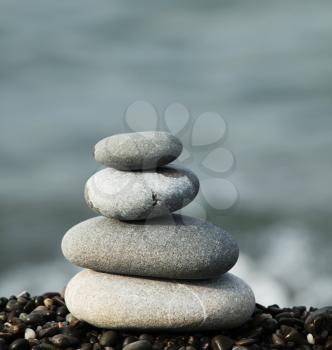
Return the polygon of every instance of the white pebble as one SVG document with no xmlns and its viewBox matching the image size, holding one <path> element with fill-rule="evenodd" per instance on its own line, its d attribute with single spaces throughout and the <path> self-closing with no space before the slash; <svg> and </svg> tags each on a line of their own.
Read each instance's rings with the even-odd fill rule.
<svg viewBox="0 0 332 350">
<path fill-rule="evenodd" d="M 314 345 L 315 344 L 315 340 L 312 334 L 310 333 L 308 334 L 307 335 L 307 340 L 309 344 Z"/>
<path fill-rule="evenodd" d="M 34 339 L 36 338 L 36 334 L 34 330 L 30 328 L 26 328 L 25 333 L 25 339 L 29 340 L 30 339 Z"/>
</svg>

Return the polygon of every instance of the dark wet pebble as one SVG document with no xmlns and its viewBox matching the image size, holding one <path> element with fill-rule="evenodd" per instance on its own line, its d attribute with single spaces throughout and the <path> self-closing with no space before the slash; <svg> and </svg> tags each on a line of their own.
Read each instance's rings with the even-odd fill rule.
<svg viewBox="0 0 332 350">
<path fill-rule="evenodd" d="M 233 348 L 234 342 L 232 339 L 226 336 L 220 335 L 219 335 L 212 338 L 211 343 L 212 350 L 230 350 Z"/>
<path fill-rule="evenodd" d="M 56 313 L 57 316 L 65 317 L 69 312 L 66 306 L 62 305 L 63 306 L 58 307 Z"/>
<path fill-rule="evenodd" d="M 25 313 L 29 314 L 30 313 L 35 309 L 36 305 L 34 301 L 35 300 L 31 300 L 27 302 L 24 306 L 22 311 Z"/>
<path fill-rule="evenodd" d="M 53 300 L 56 304 L 60 306 L 63 305 L 65 306 L 65 302 L 64 302 L 63 298 L 58 295 L 59 296 L 55 296 L 53 299 Z"/>
<path fill-rule="evenodd" d="M 144 333 L 140 335 L 138 339 L 141 340 L 146 340 L 150 342 L 152 344 L 154 343 L 155 337 L 153 335 L 145 333 Z"/>
<path fill-rule="evenodd" d="M 125 347 L 131 343 L 135 342 L 139 339 L 135 336 L 127 336 L 123 341 L 122 346 Z"/>
<path fill-rule="evenodd" d="M 308 315 L 305 321 L 305 327 L 308 332 L 317 335 L 321 334 L 324 330 L 326 330 L 331 333 L 332 329 L 332 307 L 324 307 L 313 312 Z"/>
<path fill-rule="evenodd" d="M 28 315 L 27 316 L 25 322 L 29 325 L 36 326 L 44 324 L 45 320 L 45 317 L 43 313 L 36 311 L 34 311 Z"/>
<path fill-rule="evenodd" d="M 93 344 L 89 343 L 83 343 L 82 345 L 81 343 L 80 349 L 83 350 L 92 350 L 93 346 Z"/>
<path fill-rule="evenodd" d="M 144 333 L 99 329 L 77 319 L 69 313 L 62 296 L 58 293 L 47 293 L 41 296 L 32 297 L 27 293 L 21 293 L 18 297 L 0 298 L 0 350 L 74 350 L 78 349 L 87 350 L 148 350 L 255 350 L 282 349 L 307 350 L 332 350 L 332 306 L 319 309 L 300 306 L 289 308 L 282 308 L 277 305 L 267 307 L 257 304 L 252 317 L 242 326 L 236 329 L 196 333 L 184 332 L 173 334 L 162 332 Z M 31 328 L 36 334 L 36 338 L 25 340 L 26 328 Z"/>
<path fill-rule="evenodd" d="M 40 306 L 44 304 L 44 298 L 41 296 L 36 296 L 34 299 L 35 304 L 36 306 Z"/>
<path fill-rule="evenodd" d="M 58 324 L 53 324 L 55 325 L 48 326 L 44 328 L 38 330 L 37 333 L 39 338 L 50 337 L 51 337 L 59 333 L 59 329 Z"/>
<path fill-rule="evenodd" d="M 129 344 L 124 347 L 125 350 L 150 350 L 152 348 L 151 343 L 146 340 L 139 340 L 134 342 L 133 342 Z"/>
<path fill-rule="evenodd" d="M 79 344 L 79 340 L 75 337 L 69 335 L 61 334 L 57 334 L 50 339 L 53 344 L 58 347 L 63 348 L 74 347 L 78 345 Z"/>
<path fill-rule="evenodd" d="M 281 331 L 283 335 L 283 337 L 286 342 L 293 342 L 297 344 L 302 344 L 306 343 L 306 340 L 304 336 L 294 328 L 293 327 L 283 326 L 281 329 Z"/>
<path fill-rule="evenodd" d="M 249 346 L 254 344 L 257 343 L 257 339 L 249 338 L 244 338 L 237 340 L 235 343 L 235 345 L 240 346 Z"/>
<path fill-rule="evenodd" d="M 262 328 L 266 331 L 273 332 L 277 329 L 279 324 L 277 320 L 272 318 L 266 318 L 261 324 Z"/>
<path fill-rule="evenodd" d="M 12 299 L 8 301 L 6 305 L 6 310 L 9 311 L 14 311 L 20 308 L 21 307 L 19 303 L 18 303 L 16 299 Z"/>
<path fill-rule="evenodd" d="M 0 300 L 0 310 L 4 309 L 5 308 L 7 303 L 8 303 L 8 299 L 4 297 L 1 297 Z"/>
<path fill-rule="evenodd" d="M 30 349 L 30 345 L 28 341 L 25 339 L 17 339 L 10 344 L 9 349 L 10 350 L 28 350 Z"/>
<path fill-rule="evenodd" d="M 116 345 L 118 341 L 119 338 L 117 333 L 114 331 L 110 330 L 105 332 L 101 335 L 99 343 L 103 346 L 112 347 Z"/>
</svg>

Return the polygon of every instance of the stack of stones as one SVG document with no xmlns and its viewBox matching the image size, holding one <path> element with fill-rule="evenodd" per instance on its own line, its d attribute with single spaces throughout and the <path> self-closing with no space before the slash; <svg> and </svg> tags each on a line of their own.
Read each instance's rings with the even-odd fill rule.
<svg viewBox="0 0 332 350">
<path fill-rule="evenodd" d="M 193 200 L 199 189 L 199 180 L 191 171 L 166 165 L 177 158 L 182 151 L 182 144 L 177 138 L 166 132 L 143 132 L 116 135 L 106 138 L 97 143 L 94 154 L 96 161 L 107 167 L 92 176 L 86 183 L 85 194 L 86 201 L 91 208 L 102 215 L 83 222 L 70 229 L 63 238 L 62 252 L 69 261 L 85 269 L 77 274 L 66 287 L 65 298 L 68 309 L 75 317 L 98 327 L 131 330 L 139 329 L 180 330 L 205 330 L 233 328 L 243 324 L 253 313 L 255 301 L 252 291 L 242 280 L 227 272 L 237 262 L 239 251 L 238 246 L 232 236 L 217 226 L 195 218 L 172 213 L 182 208 Z"/>
</svg>

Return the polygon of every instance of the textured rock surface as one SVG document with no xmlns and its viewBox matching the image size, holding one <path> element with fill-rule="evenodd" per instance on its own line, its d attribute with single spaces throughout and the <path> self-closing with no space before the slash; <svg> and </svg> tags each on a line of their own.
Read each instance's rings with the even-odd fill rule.
<svg viewBox="0 0 332 350">
<path fill-rule="evenodd" d="M 176 215 L 154 219 L 146 222 L 124 222 L 103 217 L 98 217 L 87 220 L 71 228 L 64 237 L 62 243 L 62 251 L 66 258 L 73 263 L 79 266 L 99 271 L 129 275 L 184 279 L 201 279 L 214 277 L 227 271 L 236 263 L 238 256 L 238 247 L 231 235 L 214 225 L 198 219 Z"/>
<path fill-rule="evenodd" d="M 214 280 L 208 280 L 192 282 L 177 282 L 107 274 L 88 270 L 84 270 L 76 275 L 67 285 L 65 296 L 67 307 L 74 316 L 95 326 L 116 329 L 150 329 L 185 330 L 222 329 L 235 327 L 245 322 L 251 315 L 254 310 L 255 304 L 254 296 L 250 288 L 240 279 L 228 273 Z"/>
<path fill-rule="evenodd" d="M 158 132 L 153 131 L 149 132 L 143 132 L 119 134 L 108 137 L 98 142 L 95 147 L 94 155 L 97 162 L 120 170 L 129 170 L 152 169 L 169 163 L 176 159 L 182 152 L 182 144 L 179 139 L 167 132 Z"/>
<path fill-rule="evenodd" d="M 103 169 L 92 176 L 87 182 L 85 188 L 85 197 L 88 204 L 94 210 L 102 215 L 122 220 L 138 220 L 165 215 L 182 208 L 194 199 L 199 189 L 199 181 L 194 173 L 188 170 L 171 167 L 161 167 L 155 171 L 135 172 L 126 172 L 110 168 Z"/>
</svg>

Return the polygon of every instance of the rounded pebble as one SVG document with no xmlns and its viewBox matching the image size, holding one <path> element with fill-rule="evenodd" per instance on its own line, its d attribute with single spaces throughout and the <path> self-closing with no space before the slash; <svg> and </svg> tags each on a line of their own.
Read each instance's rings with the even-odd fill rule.
<svg viewBox="0 0 332 350">
<path fill-rule="evenodd" d="M 103 333 L 100 339 L 100 345 L 110 347 L 112 347 L 116 345 L 118 340 L 118 336 L 116 332 L 111 330 Z"/>
<path fill-rule="evenodd" d="M 141 220 L 166 215 L 182 208 L 191 202 L 197 195 L 199 188 L 199 181 L 195 174 L 188 170 L 172 167 L 159 168 L 155 171 L 137 172 L 127 172 L 121 171 L 111 168 L 104 169 L 94 174 L 87 182 L 85 186 L 85 200 L 91 209 L 104 216 L 121 220 Z"/>
<path fill-rule="evenodd" d="M 148 132 L 142 132 L 118 134 L 105 138 L 100 141 L 95 145 L 94 154 L 96 161 L 108 167 L 112 167 L 121 170 L 138 170 L 153 169 L 169 163 L 176 159 L 182 153 L 182 144 L 179 139 L 167 132 L 161 132 L 152 131 Z"/>
<path fill-rule="evenodd" d="M 310 333 L 308 334 L 307 335 L 307 340 L 309 344 L 314 345 L 315 344 L 315 340 L 312 334 Z"/>
<path fill-rule="evenodd" d="M 68 308 L 74 316 L 98 327 L 117 329 L 134 329 L 201 330 L 221 328 L 226 329 L 241 325 L 250 317 L 254 309 L 255 301 L 252 291 L 242 280 L 228 273 L 223 275 L 216 279 L 191 282 L 150 279 L 108 274 L 87 270 L 83 270 L 72 279 L 66 287 L 65 298 Z"/>
<path fill-rule="evenodd" d="M 133 342 L 125 346 L 123 349 L 128 350 L 150 350 L 151 348 L 151 343 L 146 340 L 139 340 L 134 342 Z"/>
<path fill-rule="evenodd" d="M 29 350 L 30 348 L 29 342 L 25 339 L 17 339 L 12 342 L 9 347 L 9 350 Z"/>
<path fill-rule="evenodd" d="M 36 338 L 36 334 L 34 330 L 30 328 L 26 328 L 24 337 L 26 337 L 24 338 L 28 340 L 30 339 L 34 339 Z"/>
<path fill-rule="evenodd" d="M 238 259 L 239 251 L 237 243 L 232 236 L 217 226 L 199 219 L 174 214 L 168 217 L 158 218 L 143 223 L 137 222 L 121 222 L 117 220 L 103 217 L 96 217 L 85 221 L 71 228 L 64 237 L 62 243 L 62 252 L 69 261 L 79 266 L 102 272 L 130 275 L 183 279 L 204 279 L 217 277 L 232 268 Z"/>
<path fill-rule="evenodd" d="M 232 350 L 234 344 L 234 340 L 226 336 L 220 335 L 219 335 L 212 338 L 211 343 L 212 350 Z"/>
<path fill-rule="evenodd" d="M 77 338 L 69 335 L 63 334 L 57 334 L 50 339 L 53 344 L 58 347 L 65 348 L 76 346 L 79 342 Z"/>
</svg>

